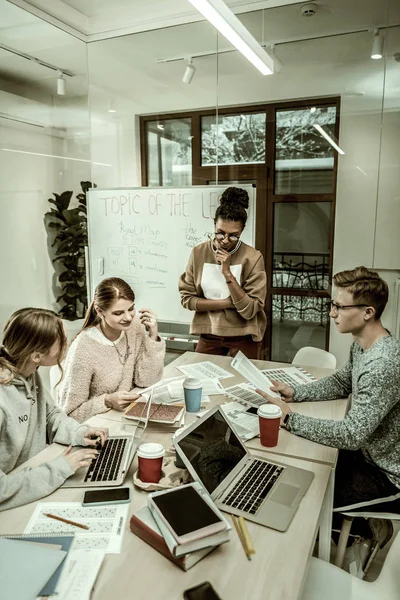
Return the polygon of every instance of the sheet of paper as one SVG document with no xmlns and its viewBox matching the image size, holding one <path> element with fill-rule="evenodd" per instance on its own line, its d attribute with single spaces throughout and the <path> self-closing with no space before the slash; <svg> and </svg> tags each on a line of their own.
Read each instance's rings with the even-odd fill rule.
<svg viewBox="0 0 400 600">
<path fill-rule="evenodd" d="M 225 379 L 235 376 L 224 369 L 216 365 L 210 361 L 203 361 L 205 362 L 196 363 L 187 365 L 177 366 L 177 369 L 184 373 L 187 377 L 193 377 L 202 380 L 202 381 L 210 379 Z"/>
<path fill-rule="evenodd" d="M 76 539 L 74 548 L 78 550 L 85 549 L 95 549 L 102 550 L 108 553 L 120 553 L 129 506 L 129 504 L 89 507 L 84 507 L 78 502 L 56 502 L 52 503 L 38 503 L 29 521 L 24 533 L 37 534 L 47 534 L 51 533 L 66 534 L 75 534 Z M 43 513 L 48 513 L 89 526 L 87 530 L 47 517 Z"/>
<path fill-rule="evenodd" d="M 240 351 L 233 359 L 231 363 L 231 366 L 256 387 L 267 393 L 273 397 L 280 398 L 280 394 L 271 391 L 272 382 Z"/>
<path fill-rule="evenodd" d="M 167 378 L 162 380 L 151 386 L 147 388 L 134 388 L 132 392 L 140 394 L 148 394 L 152 389 L 153 391 L 152 402 L 164 403 L 169 404 L 174 403 L 176 400 L 170 396 L 168 388 L 169 384 L 174 384 L 175 382 L 183 380 L 182 376 L 176 376 L 178 377 Z"/>
<path fill-rule="evenodd" d="M 218 395 L 224 394 L 225 390 L 221 384 L 218 379 L 210 379 L 202 381 L 203 387 L 203 396 Z M 168 391 L 171 397 L 175 399 L 182 399 L 184 396 L 183 383 L 185 378 L 181 378 L 180 380 L 175 381 L 168 384 Z"/>
<path fill-rule="evenodd" d="M 286 367 L 288 368 L 272 369 L 262 370 L 261 373 L 262 373 L 271 380 L 277 380 L 277 381 L 289 384 L 290 386 L 302 384 L 307 384 L 317 380 L 318 379 L 313 376 L 307 371 L 301 368 L 295 367 Z"/>
<path fill-rule="evenodd" d="M 255 385 L 248 383 L 242 383 L 225 389 L 226 394 L 231 397 L 238 401 L 247 407 L 252 406 L 258 407 L 261 405 L 266 403 L 265 399 L 255 392 Z"/>
<path fill-rule="evenodd" d="M 74 550 L 69 553 L 66 562 L 56 593 L 57 600 L 89 600 L 97 576 L 104 558 L 105 552 L 101 550 Z"/>
<path fill-rule="evenodd" d="M 231 402 L 220 405 L 222 410 L 237 432 L 242 440 L 249 440 L 259 435 L 259 421 L 257 415 L 247 414 L 244 406 L 237 402 Z"/>
</svg>

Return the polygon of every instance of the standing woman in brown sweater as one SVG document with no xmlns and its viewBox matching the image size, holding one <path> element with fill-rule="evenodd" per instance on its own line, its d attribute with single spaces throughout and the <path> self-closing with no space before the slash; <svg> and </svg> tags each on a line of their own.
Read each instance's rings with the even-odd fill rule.
<svg viewBox="0 0 400 600">
<path fill-rule="evenodd" d="M 195 312 L 190 331 L 194 334 L 200 334 L 200 339 L 195 351 L 209 354 L 235 356 L 240 349 L 249 358 L 256 359 L 260 357 L 261 343 L 266 327 L 266 316 L 264 310 L 266 291 L 266 275 L 263 258 L 260 252 L 241 241 L 240 237 L 246 224 L 249 199 L 246 190 L 229 186 L 222 195 L 214 219 L 215 230 L 209 240 L 193 248 L 186 270 L 180 278 L 179 287 L 183 307 Z"/>
</svg>

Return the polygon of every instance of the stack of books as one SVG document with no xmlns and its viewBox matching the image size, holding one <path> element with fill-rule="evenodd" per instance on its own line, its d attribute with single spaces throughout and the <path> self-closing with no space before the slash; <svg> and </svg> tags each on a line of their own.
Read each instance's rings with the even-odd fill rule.
<svg viewBox="0 0 400 600">
<path fill-rule="evenodd" d="M 187 571 L 218 546 L 228 541 L 231 527 L 225 517 L 221 513 L 221 516 L 226 526 L 224 530 L 218 532 L 208 536 L 193 540 L 184 544 L 179 544 L 170 531 L 160 519 L 156 521 L 149 507 L 145 506 L 132 515 L 130 522 L 130 528 L 132 532 L 183 570 Z"/>
<path fill-rule="evenodd" d="M 184 419 L 185 411 L 183 405 L 170 405 L 154 402 L 151 405 L 148 420 L 149 423 L 167 425 L 174 428 L 178 428 L 182 426 Z M 145 411 L 146 402 L 139 400 L 131 403 L 125 411 L 124 415 L 126 419 L 138 420 L 143 419 Z"/>
</svg>

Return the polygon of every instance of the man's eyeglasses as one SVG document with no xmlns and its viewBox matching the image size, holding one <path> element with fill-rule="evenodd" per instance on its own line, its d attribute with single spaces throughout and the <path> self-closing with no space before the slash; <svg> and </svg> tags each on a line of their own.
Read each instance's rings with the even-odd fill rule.
<svg viewBox="0 0 400 600">
<path fill-rule="evenodd" d="M 326 304 L 329 310 L 334 310 L 338 312 L 342 310 L 348 309 L 356 307 L 368 307 L 369 305 L 365 304 L 361 304 L 343 305 L 339 305 L 334 302 L 334 301 L 330 301 Z"/>
<path fill-rule="evenodd" d="M 228 240 L 233 243 L 238 241 L 241 237 L 235 234 L 219 233 L 213 233 L 209 236 L 214 240 L 223 241 L 228 236 Z"/>
</svg>

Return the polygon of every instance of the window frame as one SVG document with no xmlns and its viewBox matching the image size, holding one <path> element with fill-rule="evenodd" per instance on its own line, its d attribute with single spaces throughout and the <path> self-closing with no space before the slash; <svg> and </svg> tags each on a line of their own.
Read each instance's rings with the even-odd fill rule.
<svg viewBox="0 0 400 600">
<path fill-rule="evenodd" d="M 329 281 L 332 281 L 337 183 L 338 153 L 334 152 L 333 179 L 334 183 L 332 193 L 320 193 L 290 194 L 290 201 L 287 194 L 275 194 L 276 126 L 276 112 L 283 110 L 309 109 L 314 106 L 320 108 L 331 106 L 336 106 L 335 138 L 339 140 L 341 100 L 339 96 L 321 97 L 246 105 L 242 105 L 144 115 L 140 115 L 140 149 L 142 186 L 148 186 L 147 165 L 148 150 L 146 125 L 148 121 L 182 118 L 191 118 L 192 154 L 192 185 L 205 185 L 212 181 L 256 181 L 257 195 L 255 222 L 255 247 L 260 250 L 264 257 L 267 275 L 267 294 L 265 308 L 269 325 L 263 344 L 263 357 L 268 360 L 271 356 L 272 326 L 272 296 L 280 295 L 289 296 L 311 296 L 330 299 L 330 290 L 313 290 L 294 288 L 272 288 L 274 226 L 273 219 L 274 203 L 296 202 L 330 202 L 332 215 L 329 242 L 330 251 L 329 272 Z M 266 113 L 265 162 L 235 165 L 201 166 L 201 117 L 264 112 Z M 329 320 L 326 327 L 325 348 L 329 348 Z"/>
</svg>

